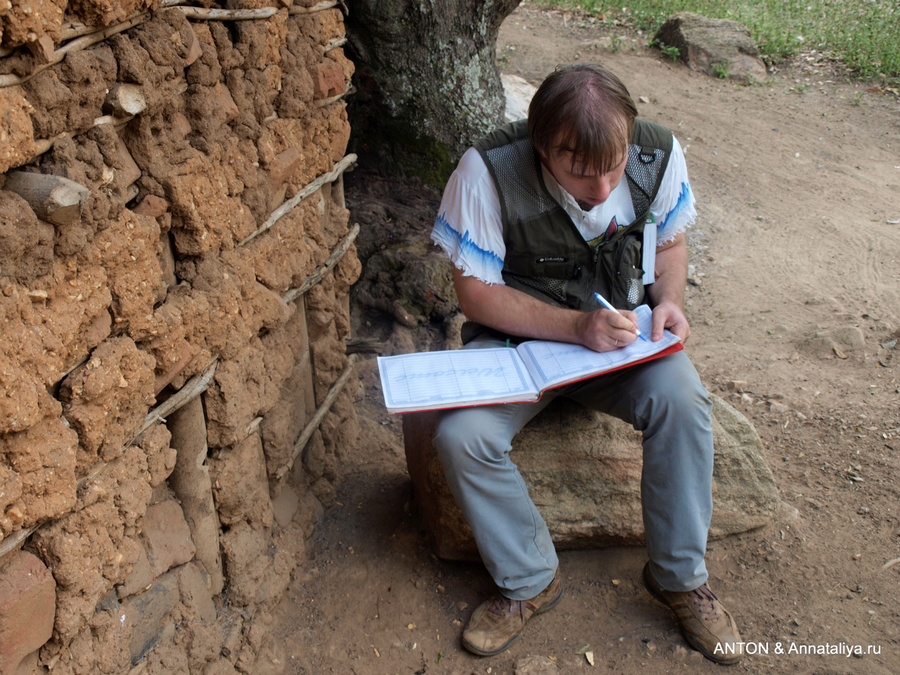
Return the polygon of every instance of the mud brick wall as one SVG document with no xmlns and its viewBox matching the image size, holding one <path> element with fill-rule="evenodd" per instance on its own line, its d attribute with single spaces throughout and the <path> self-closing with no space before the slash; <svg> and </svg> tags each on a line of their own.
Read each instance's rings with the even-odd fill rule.
<svg viewBox="0 0 900 675">
<path fill-rule="evenodd" d="M 356 158 L 346 153 L 349 130 L 344 103 L 354 67 L 343 54 L 344 21 L 337 1 L 233 0 L 220 6 L 155 0 L 3 0 L 0 13 L 0 673 L 265 672 L 269 611 L 287 588 L 338 475 L 340 454 L 354 449 L 358 431 L 353 404 L 353 362 L 344 349 L 350 330 L 348 294 L 360 271 L 341 178 Z"/>
</svg>

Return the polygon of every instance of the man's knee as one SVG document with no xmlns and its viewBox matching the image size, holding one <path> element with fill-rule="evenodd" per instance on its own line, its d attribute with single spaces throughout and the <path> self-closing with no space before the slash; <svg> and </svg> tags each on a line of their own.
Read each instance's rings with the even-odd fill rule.
<svg viewBox="0 0 900 675">
<path fill-rule="evenodd" d="M 462 466 L 470 462 L 488 462 L 495 461 L 503 454 L 504 440 L 490 433 L 490 425 L 481 424 L 465 416 L 451 413 L 442 417 L 438 424 L 432 442 L 444 467 L 448 471 Z"/>
<path fill-rule="evenodd" d="M 693 419 L 696 415 L 702 418 L 708 418 L 712 405 L 710 396 L 690 362 L 685 359 L 672 364 L 667 373 L 661 373 L 661 377 L 656 378 L 654 390 L 652 398 L 668 412 L 683 416 L 685 420 Z"/>
</svg>

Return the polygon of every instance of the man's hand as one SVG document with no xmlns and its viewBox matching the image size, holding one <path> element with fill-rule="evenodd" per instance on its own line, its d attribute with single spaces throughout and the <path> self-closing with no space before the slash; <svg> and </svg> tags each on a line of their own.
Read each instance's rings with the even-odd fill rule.
<svg viewBox="0 0 900 675">
<path fill-rule="evenodd" d="M 592 350 L 601 352 L 614 350 L 632 342 L 636 339 L 636 317 L 633 312 L 625 311 L 620 314 L 604 309 L 587 313 L 553 306 L 516 289 L 500 284 L 489 285 L 474 277 L 465 275 L 458 269 L 454 268 L 454 282 L 460 307 L 469 319 L 500 331 L 525 338 L 539 339 L 580 344 Z"/>
<path fill-rule="evenodd" d="M 656 282 L 649 287 L 649 294 L 654 303 L 652 315 L 652 341 L 657 341 L 663 338 L 663 329 L 667 328 L 685 342 L 691 334 L 690 327 L 683 310 L 684 296 L 686 282 L 688 253 L 684 233 L 680 233 L 672 240 L 658 247 L 656 251 Z"/>
<path fill-rule="evenodd" d="M 653 308 L 652 315 L 652 330 L 651 341 L 660 341 L 663 337 L 663 329 L 666 328 L 681 339 L 683 343 L 687 341 L 691 333 L 690 326 L 681 307 L 673 302 L 664 301 Z"/>
<path fill-rule="evenodd" d="M 604 309 L 591 312 L 581 313 L 577 334 L 577 342 L 588 348 L 598 352 L 605 352 L 620 348 L 635 341 L 637 337 L 636 331 L 637 317 L 634 312 L 623 310 L 619 313 Z"/>
</svg>

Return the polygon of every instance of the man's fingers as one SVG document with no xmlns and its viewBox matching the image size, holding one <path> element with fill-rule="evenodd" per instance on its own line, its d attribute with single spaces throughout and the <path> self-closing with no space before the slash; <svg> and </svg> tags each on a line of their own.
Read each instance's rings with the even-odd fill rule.
<svg viewBox="0 0 900 675">
<path fill-rule="evenodd" d="M 665 317 L 661 314 L 653 313 L 652 318 L 652 330 L 651 341 L 657 341 L 661 340 L 664 334 L 665 324 Z"/>
<path fill-rule="evenodd" d="M 608 312 L 607 320 L 610 326 L 615 329 L 624 330 L 632 333 L 636 333 L 637 321 L 637 315 L 631 311 L 624 310 L 620 313 L 612 312 Z"/>
</svg>

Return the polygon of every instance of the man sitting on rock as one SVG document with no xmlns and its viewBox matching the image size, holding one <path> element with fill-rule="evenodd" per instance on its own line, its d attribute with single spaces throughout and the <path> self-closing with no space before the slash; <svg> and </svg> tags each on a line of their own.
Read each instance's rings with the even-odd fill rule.
<svg viewBox="0 0 900 675">
<path fill-rule="evenodd" d="M 637 118 L 636 106 L 622 81 L 598 65 L 575 64 L 559 68 L 542 83 L 529 106 L 529 118 L 498 129 L 466 152 L 446 186 L 432 238 L 450 255 L 459 303 L 469 320 L 462 334 L 466 348 L 497 346 L 529 338 L 577 343 L 600 352 L 617 349 L 637 339 L 632 309 L 646 300 L 652 307 L 652 340 L 659 340 L 665 327 L 686 341 L 691 331 L 683 310 L 688 256 L 684 233 L 696 215 L 682 148 L 667 129 Z M 642 508 L 649 560 L 642 573 L 647 590 L 673 610 L 688 642 L 712 661 L 729 664 L 740 661 L 740 637 L 735 622 L 706 584 L 705 549 L 712 508 L 713 441 L 709 397 L 688 357 L 683 351 L 547 392 L 538 402 L 463 408 L 442 413 L 434 439 L 451 490 L 471 526 L 481 557 L 500 592 L 475 610 L 463 632 L 463 647 L 484 657 L 502 652 L 520 636 L 529 617 L 552 608 L 564 594 L 556 554 L 549 531 L 510 455 L 512 437 L 557 395 L 630 422 L 643 436 Z M 622 312 L 602 308 L 594 297 L 597 291 Z"/>
</svg>

